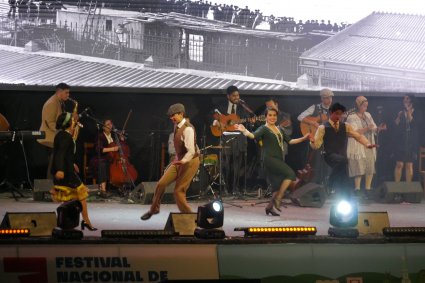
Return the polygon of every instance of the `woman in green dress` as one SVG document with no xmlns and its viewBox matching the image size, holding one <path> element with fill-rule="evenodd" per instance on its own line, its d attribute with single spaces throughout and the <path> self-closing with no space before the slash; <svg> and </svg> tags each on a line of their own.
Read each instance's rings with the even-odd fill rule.
<svg viewBox="0 0 425 283">
<path fill-rule="evenodd" d="M 284 161 L 284 142 L 291 144 L 297 144 L 307 140 L 311 137 L 309 134 L 297 139 L 290 139 L 290 137 L 284 134 L 284 131 L 279 127 L 275 125 L 278 117 L 278 110 L 273 108 L 267 108 L 265 112 L 266 118 L 266 123 L 258 128 L 254 133 L 249 132 L 244 126 L 240 124 L 236 125 L 236 129 L 240 131 L 247 137 L 258 141 L 262 141 L 262 145 L 264 150 L 264 159 L 265 169 L 273 190 L 273 197 L 265 209 L 267 215 L 278 216 L 280 215 L 273 209 L 275 208 L 280 211 L 280 206 L 285 192 L 291 183 L 291 182 L 296 180 L 296 176 L 294 172 Z"/>
</svg>

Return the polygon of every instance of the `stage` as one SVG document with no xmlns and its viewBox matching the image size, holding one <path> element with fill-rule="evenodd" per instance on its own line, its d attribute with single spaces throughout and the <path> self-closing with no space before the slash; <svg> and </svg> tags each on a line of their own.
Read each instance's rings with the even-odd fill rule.
<svg viewBox="0 0 425 283">
<path fill-rule="evenodd" d="M 224 279 L 257 279 L 261 282 L 335 282 L 400 282 L 402 277 L 412 280 L 403 282 L 421 282 L 425 275 L 425 237 L 390 237 L 374 234 L 361 235 L 357 238 L 337 238 L 328 236 L 330 206 L 337 201 L 331 197 L 319 208 L 295 206 L 288 200 L 279 217 L 265 216 L 266 199 L 251 196 L 244 199 L 224 198 L 224 230 L 227 236 L 223 239 L 198 239 L 192 236 L 180 237 L 116 238 L 101 238 L 101 230 L 163 230 L 170 213 L 178 212 L 176 204 L 162 204 L 160 213 L 147 221 L 140 220 L 140 216 L 149 209 L 149 205 L 129 204 L 127 199 L 114 196 L 109 199 L 99 199 L 94 191 L 89 198 L 89 212 L 92 224 L 99 229 L 93 232 L 84 230 L 84 238 L 80 240 L 60 240 L 49 237 L 35 237 L 0 240 L 0 278 L 6 282 L 21 282 L 20 277 L 25 273 L 29 282 L 166 282 L 166 280 L 218 280 L 213 282 L 220 282 Z M 359 200 L 359 212 L 387 212 L 390 226 L 405 226 L 425 227 L 425 204 L 384 204 Z M 0 197 L 0 209 L 2 217 L 7 213 L 25 213 L 54 212 L 59 204 L 51 202 L 35 202 L 28 191 L 23 198 L 13 199 L 10 192 L 1 192 Z M 233 230 L 237 227 L 247 227 L 252 226 L 317 226 L 317 235 L 297 237 L 245 237 L 243 232 Z M 194 212 L 199 205 L 205 205 L 209 199 L 189 201 Z"/>
<path fill-rule="evenodd" d="M 282 211 L 279 217 L 267 216 L 265 210 L 267 199 L 251 196 L 247 196 L 242 199 L 237 199 L 230 197 L 224 197 L 224 224 L 223 228 L 227 237 L 244 237 L 243 232 L 233 230 L 237 227 L 280 226 L 317 226 L 317 236 L 324 236 L 328 235 L 330 207 L 337 200 L 332 196 L 328 197 L 322 208 L 308 207 L 301 207 L 294 204 L 287 198 L 284 202 L 286 207 L 282 206 Z M 149 209 L 149 205 L 135 204 L 128 203 L 127 198 L 121 198 L 115 195 L 107 199 L 98 198 L 93 191 L 89 198 L 88 207 L 91 220 L 93 224 L 98 230 L 93 232 L 84 230 L 85 237 L 101 237 L 101 230 L 127 229 L 132 230 L 163 230 L 170 212 L 178 213 L 177 205 L 173 204 L 162 204 L 160 213 L 147 221 L 141 221 L 140 216 Z M 423 214 L 425 210 L 425 203 L 403 203 L 397 204 L 381 203 L 355 198 L 358 204 L 359 212 L 388 212 L 390 227 L 425 227 L 425 218 Z M 0 210 L 2 219 L 6 212 L 55 212 L 59 204 L 51 202 L 34 202 L 30 193 L 24 193 L 25 197 L 15 201 L 9 192 L 2 192 L 0 196 Z M 194 213 L 199 205 L 205 204 L 210 200 L 206 199 L 188 201 Z"/>
</svg>

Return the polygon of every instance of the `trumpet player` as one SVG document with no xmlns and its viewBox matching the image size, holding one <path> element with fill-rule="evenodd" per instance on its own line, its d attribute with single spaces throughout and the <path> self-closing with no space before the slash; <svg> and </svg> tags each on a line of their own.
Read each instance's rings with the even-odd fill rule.
<svg viewBox="0 0 425 283">
<path fill-rule="evenodd" d="M 55 89 L 55 93 L 47 100 L 43 106 L 42 111 L 42 116 L 40 130 L 45 132 L 45 138 L 36 140 L 46 148 L 48 159 L 47 178 L 52 179 L 53 177 L 51 173 L 52 162 L 53 148 L 53 144 L 56 133 L 56 123 L 57 119 L 61 113 L 65 112 L 65 101 L 69 100 L 70 90 L 70 86 L 63 82 L 56 85 Z"/>
</svg>

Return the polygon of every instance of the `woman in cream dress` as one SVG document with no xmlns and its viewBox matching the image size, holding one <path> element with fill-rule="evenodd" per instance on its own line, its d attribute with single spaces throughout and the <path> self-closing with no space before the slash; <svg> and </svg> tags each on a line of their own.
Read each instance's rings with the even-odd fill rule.
<svg viewBox="0 0 425 283">
<path fill-rule="evenodd" d="M 355 189 L 355 194 L 359 196 L 362 177 L 365 176 L 365 196 L 366 198 L 370 197 L 371 187 L 373 176 L 375 173 L 376 149 L 366 150 L 364 146 L 359 143 L 353 138 L 349 137 L 347 145 L 347 153 L 349 173 L 349 177 L 354 177 Z M 356 98 L 356 112 L 349 115 L 346 122 L 350 124 L 354 130 L 363 135 L 368 139 L 370 144 L 375 144 L 375 135 L 381 130 L 386 129 L 385 125 L 377 127 L 371 115 L 367 110 L 368 106 L 368 102 L 365 96 L 360 96 Z"/>
</svg>

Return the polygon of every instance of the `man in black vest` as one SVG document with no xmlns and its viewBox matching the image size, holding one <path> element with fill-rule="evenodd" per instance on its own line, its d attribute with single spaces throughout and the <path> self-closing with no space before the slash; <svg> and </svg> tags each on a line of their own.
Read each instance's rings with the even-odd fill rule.
<svg viewBox="0 0 425 283">
<path fill-rule="evenodd" d="M 377 146 L 369 143 L 368 139 L 354 130 L 350 125 L 340 121 L 346 110 L 344 106 L 338 103 L 333 103 L 329 109 L 330 117 L 328 121 L 318 127 L 315 135 L 314 142 L 309 143 L 313 149 L 319 149 L 323 143 L 324 151 L 324 157 L 325 161 L 332 169 L 329 178 L 329 183 L 331 187 L 339 192 L 344 197 L 349 197 L 350 188 L 349 187 L 349 180 L 347 168 L 348 161 L 346 155 L 346 146 L 348 137 L 352 137 L 369 149 Z"/>
</svg>

